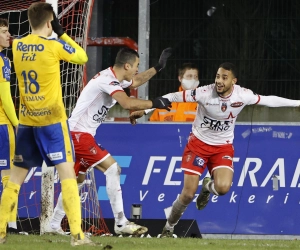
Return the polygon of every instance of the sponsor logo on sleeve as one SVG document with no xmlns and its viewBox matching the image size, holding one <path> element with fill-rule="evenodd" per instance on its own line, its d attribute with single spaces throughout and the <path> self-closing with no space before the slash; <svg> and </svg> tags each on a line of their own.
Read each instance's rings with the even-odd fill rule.
<svg viewBox="0 0 300 250">
<path fill-rule="evenodd" d="M 230 105 L 230 106 L 234 108 L 240 107 L 244 105 L 244 103 L 242 102 L 235 102 Z"/>
<path fill-rule="evenodd" d="M 8 81 L 10 81 L 10 74 L 11 72 L 10 67 L 6 66 L 5 65 L 2 69 L 3 78 L 7 80 Z"/>
<path fill-rule="evenodd" d="M 117 81 L 112 81 L 109 85 L 115 86 L 119 86 L 121 84 Z"/>
<path fill-rule="evenodd" d="M 71 54 L 75 52 L 75 49 L 68 44 L 66 43 L 65 42 L 63 47 L 64 49 L 65 50 L 69 53 Z"/>
</svg>

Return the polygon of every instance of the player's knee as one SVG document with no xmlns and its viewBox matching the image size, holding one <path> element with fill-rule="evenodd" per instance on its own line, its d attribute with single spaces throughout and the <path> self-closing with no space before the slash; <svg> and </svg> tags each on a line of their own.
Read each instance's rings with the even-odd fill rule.
<svg viewBox="0 0 300 250">
<path fill-rule="evenodd" d="M 181 194 L 181 200 L 182 200 L 184 204 L 189 204 L 194 198 L 194 196 L 195 194 L 191 192 L 183 191 Z"/>
<path fill-rule="evenodd" d="M 220 182 L 216 183 L 215 181 L 215 188 L 216 190 L 220 196 L 224 195 L 230 190 L 231 184 L 231 183 L 229 184 L 228 182 L 224 181 Z"/>
<path fill-rule="evenodd" d="M 106 175 L 120 175 L 121 171 L 121 168 L 118 166 L 117 162 L 113 163 L 104 173 Z"/>
<path fill-rule="evenodd" d="M 122 170 L 120 166 L 118 165 L 117 164 L 118 170 L 118 174 L 120 175 Z"/>
</svg>

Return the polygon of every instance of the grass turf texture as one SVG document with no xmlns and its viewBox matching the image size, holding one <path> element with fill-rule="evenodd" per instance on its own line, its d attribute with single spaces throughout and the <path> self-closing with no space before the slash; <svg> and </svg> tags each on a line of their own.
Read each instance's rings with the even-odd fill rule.
<svg viewBox="0 0 300 250">
<path fill-rule="evenodd" d="M 110 245 L 115 250 L 154 250 L 161 249 L 166 250 L 181 249 L 195 249 L 214 250 L 218 249 L 227 250 L 248 250 L 287 249 L 300 249 L 300 241 L 294 240 L 240 240 L 234 239 L 230 240 L 226 239 L 210 239 L 188 238 L 180 238 L 174 239 L 166 238 L 162 239 L 154 238 L 135 238 L 103 237 L 92 237 L 92 241 L 103 244 L 100 246 L 90 247 L 86 246 L 78 246 L 75 248 L 86 249 L 103 249 L 106 245 Z M 74 249 L 70 244 L 70 237 L 62 236 L 49 236 L 27 235 L 29 236 L 21 235 L 8 235 L 7 242 L 0 245 L 0 249 L 11 250 L 61 250 Z"/>
</svg>

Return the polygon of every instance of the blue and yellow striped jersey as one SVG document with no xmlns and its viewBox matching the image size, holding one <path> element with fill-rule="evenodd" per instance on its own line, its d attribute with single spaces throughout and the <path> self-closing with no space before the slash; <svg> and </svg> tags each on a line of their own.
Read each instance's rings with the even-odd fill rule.
<svg viewBox="0 0 300 250">
<path fill-rule="evenodd" d="M 9 57 L 8 59 L 4 54 L 0 52 L 0 84 L 6 82 L 10 82 L 10 78 L 11 68 Z M 2 100 L 1 102 L 1 97 L 0 99 L 0 124 L 11 124 L 11 123 L 4 110 Z"/>
<path fill-rule="evenodd" d="M 64 105 L 62 99 L 62 92 L 60 76 L 60 60 L 62 60 L 70 62 L 76 51 L 73 47 L 61 40 L 57 39 L 49 39 L 36 35 L 31 34 L 25 37 L 14 39 L 12 48 L 13 50 L 13 60 L 18 82 L 20 94 L 20 99 L 19 120 L 21 124 L 32 126 L 45 126 L 67 120 Z"/>
</svg>

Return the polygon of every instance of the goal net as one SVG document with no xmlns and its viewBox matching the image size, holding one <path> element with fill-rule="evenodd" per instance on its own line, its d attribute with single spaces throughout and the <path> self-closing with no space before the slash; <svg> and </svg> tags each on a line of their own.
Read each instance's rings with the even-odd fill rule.
<svg viewBox="0 0 300 250">
<path fill-rule="evenodd" d="M 40 233 L 43 217 L 49 217 L 46 211 L 53 210 L 53 199 L 55 206 L 60 190 L 60 185 L 58 177 L 52 170 L 42 174 L 42 167 L 35 167 L 30 170 L 20 191 L 18 210 L 18 219 L 17 223 L 18 227 L 17 231 L 29 233 Z M 86 47 L 88 29 L 94 0 L 56 0 L 58 18 L 66 33 L 85 49 Z M 102 217 L 95 181 L 93 170 L 88 173 L 83 187 L 80 192 L 82 208 L 82 225 L 84 230 L 94 235 L 104 234 L 108 234 L 109 231 Z M 27 16 L 27 8 L 34 2 L 41 2 L 33 0 L 19 1 L 1 0 L 0 18 L 8 19 L 9 25 L 9 31 L 13 37 L 24 36 L 30 34 L 30 28 Z M 61 65 L 61 77 L 63 93 L 63 99 L 66 109 L 67 116 L 69 115 L 74 107 L 83 85 L 83 80 L 84 70 L 83 66 L 62 62 Z M 11 48 L 2 51 L 12 61 L 11 84 L 11 91 L 17 114 L 19 107 L 19 95 L 16 76 L 14 71 Z M 45 189 L 52 192 L 49 199 L 45 199 L 42 193 Z M 68 230 L 67 220 L 64 220 L 63 228 Z M 42 181 L 42 176 L 47 179 L 49 183 Z M 3 189 L 1 184 L 0 190 L 1 194 Z"/>
</svg>

